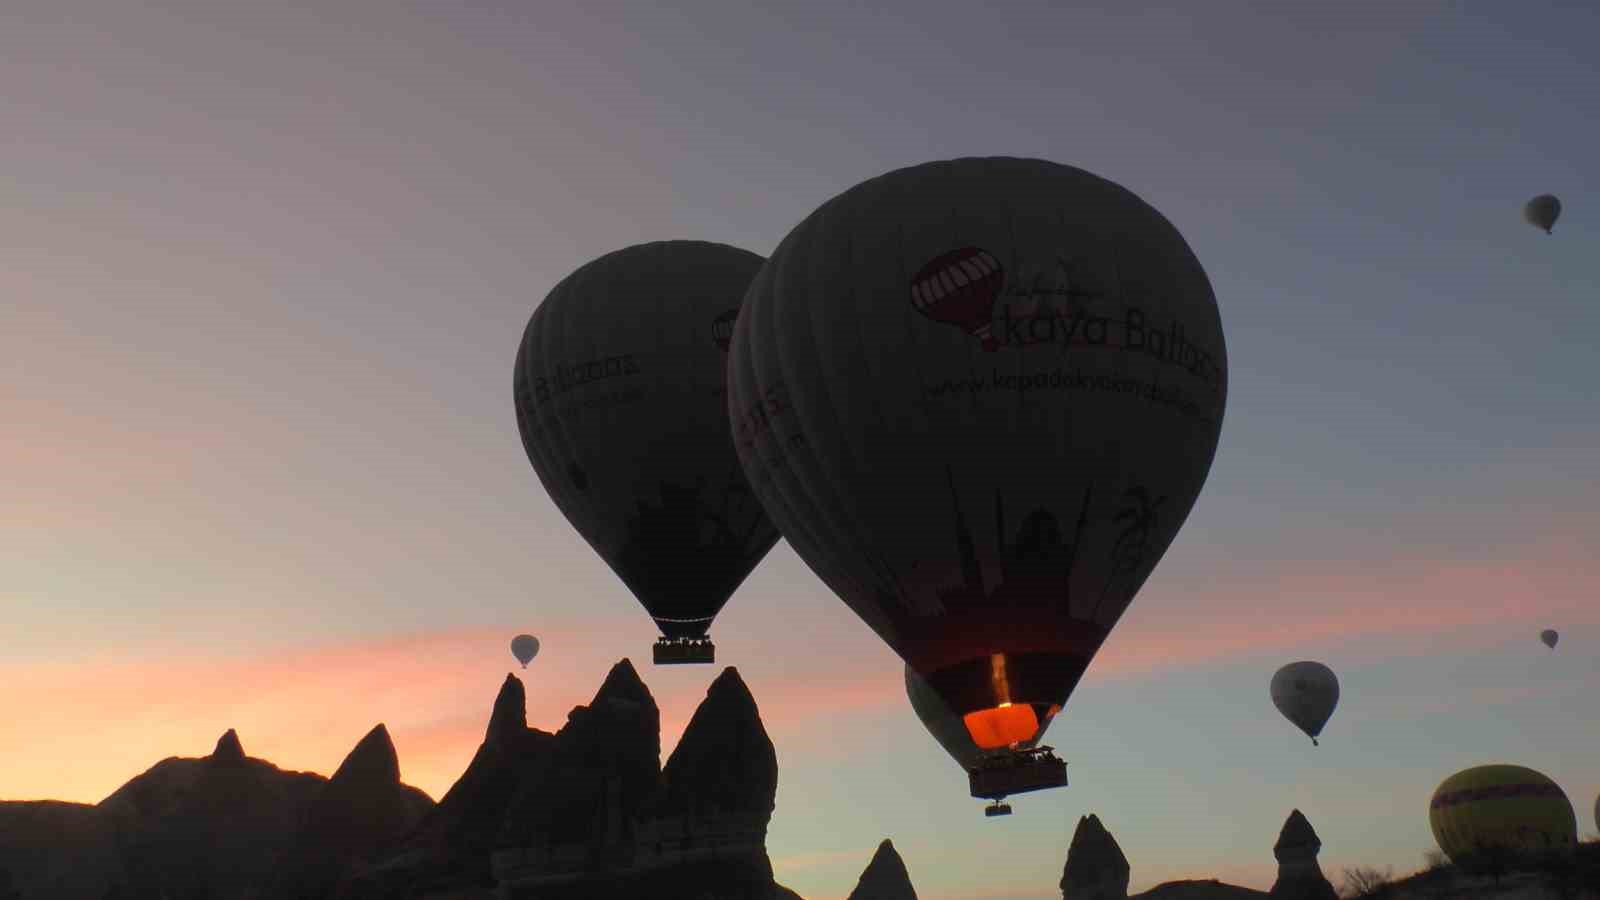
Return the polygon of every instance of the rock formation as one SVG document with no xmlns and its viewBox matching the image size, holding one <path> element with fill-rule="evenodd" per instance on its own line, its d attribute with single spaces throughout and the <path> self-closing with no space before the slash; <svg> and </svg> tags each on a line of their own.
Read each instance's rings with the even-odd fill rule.
<svg viewBox="0 0 1600 900">
<path fill-rule="evenodd" d="M 501 837 L 505 850 L 495 855 L 496 881 L 508 897 L 570 898 L 648 896 L 662 900 L 766 900 L 778 895 L 764 841 L 776 794 L 776 755 L 750 693 L 734 669 L 726 669 L 711 685 L 664 769 L 659 768 L 659 711 L 627 660 L 615 667 L 590 706 L 575 709 L 560 732 L 548 766 L 525 786 Z"/>
<path fill-rule="evenodd" d="M 774 882 L 764 843 L 778 784 L 776 755 L 748 688 L 731 667 L 714 680 L 664 768 L 660 765 L 659 710 L 633 666 L 625 659 L 614 666 L 589 705 L 575 708 L 556 735 L 527 727 L 523 684 L 509 675 L 496 698 L 485 736 L 465 773 L 438 804 L 401 782 L 398 756 L 385 726 L 377 725 L 353 749 L 331 778 L 285 770 L 246 755 L 235 731 L 227 731 L 207 758 L 166 758 L 98 804 L 0 803 L 0 873 L 23 900 L 147 900 L 164 897 L 227 900 L 412 900 L 427 897 L 563 900 L 647 896 L 655 900 L 800 900 Z"/>
<path fill-rule="evenodd" d="M 584 846 L 591 864 L 600 865 L 631 845 L 640 811 L 658 790 L 660 778 L 659 709 L 628 659 L 614 665 L 589 705 L 573 708 L 538 771 L 522 782 L 497 843 L 504 848 L 546 845 Z"/>
<path fill-rule="evenodd" d="M 1183 880 L 1164 883 L 1143 893 L 1134 896 L 1133 900 L 1264 900 L 1269 896 L 1264 892 L 1225 883 L 1214 879 L 1204 880 Z"/>
<path fill-rule="evenodd" d="M 1315 832 L 1299 810 L 1295 808 L 1286 821 L 1273 850 L 1279 865 L 1279 873 L 1268 895 L 1285 900 L 1337 900 L 1337 893 L 1321 872 L 1317 859 L 1321 844 Z"/>
<path fill-rule="evenodd" d="M 25 898 L 71 897 L 100 898 L 124 877 L 115 838 L 108 819 L 93 805 L 52 801 L 0 802 L 0 866 L 8 870 L 13 890 Z"/>
<path fill-rule="evenodd" d="M 168 758 L 105 798 L 98 806 L 99 814 L 109 820 L 122 864 L 118 889 L 132 896 L 204 896 L 227 900 L 247 900 L 272 873 L 277 858 L 286 850 L 294 829 L 324 780 L 320 775 L 282 770 L 265 761 L 246 756 L 235 733 L 230 729 L 218 742 L 212 755 L 201 758 Z"/>
<path fill-rule="evenodd" d="M 412 831 L 435 805 L 421 790 L 401 784 L 397 753 L 385 726 L 380 723 L 357 744 L 329 781 L 323 784 L 300 821 L 288 850 L 278 864 L 271 882 L 261 895 L 264 900 L 299 900 L 306 897 L 325 897 L 334 891 L 350 866 L 390 847 L 398 838 Z"/>
<path fill-rule="evenodd" d="M 1059 884 L 1063 900 L 1126 900 L 1130 876 L 1130 866 L 1119 846 L 1094 814 L 1081 818 L 1070 843 L 1062 877 Z"/>
<path fill-rule="evenodd" d="M 903 861 L 889 839 L 885 839 L 880 844 L 871 860 L 861 876 L 856 887 L 849 896 L 848 900 L 916 900 L 916 894 Z"/>
<path fill-rule="evenodd" d="M 729 667 L 712 683 L 662 772 L 662 786 L 652 810 L 657 818 L 680 817 L 693 820 L 732 814 L 771 818 L 777 785 L 777 762 L 775 750 L 761 723 L 755 701 L 733 667 Z"/>
</svg>

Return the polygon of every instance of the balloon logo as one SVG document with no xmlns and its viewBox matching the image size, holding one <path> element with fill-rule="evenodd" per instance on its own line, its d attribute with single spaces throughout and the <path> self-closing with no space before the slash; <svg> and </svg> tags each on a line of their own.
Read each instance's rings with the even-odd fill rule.
<svg viewBox="0 0 1600 900">
<path fill-rule="evenodd" d="M 980 339 L 984 351 L 993 353 L 1000 345 L 992 334 L 993 308 L 1005 280 L 1003 268 L 991 254 L 977 247 L 964 247 L 941 255 L 924 265 L 912 279 L 910 286 L 911 302 L 916 309 L 934 321 L 955 326 Z"/>
<path fill-rule="evenodd" d="M 734 326 L 738 313 L 738 309 L 732 309 L 721 314 L 714 320 L 712 328 L 713 339 L 719 349 L 726 353 L 729 349 L 732 338 Z"/>
</svg>

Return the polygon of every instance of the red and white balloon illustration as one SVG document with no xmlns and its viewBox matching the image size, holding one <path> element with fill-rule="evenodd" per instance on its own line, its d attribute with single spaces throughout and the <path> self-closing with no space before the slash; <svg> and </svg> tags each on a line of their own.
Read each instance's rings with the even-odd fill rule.
<svg viewBox="0 0 1600 900">
<path fill-rule="evenodd" d="M 929 262 L 912 278 L 910 286 L 911 300 L 918 311 L 935 321 L 955 326 L 980 339 L 984 350 L 991 353 L 999 347 L 999 341 L 992 335 L 993 309 L 1005 281 L 1004 269 L 991 254 L 977 247 L 964 247 L 945 253 Z"/>
</svg>

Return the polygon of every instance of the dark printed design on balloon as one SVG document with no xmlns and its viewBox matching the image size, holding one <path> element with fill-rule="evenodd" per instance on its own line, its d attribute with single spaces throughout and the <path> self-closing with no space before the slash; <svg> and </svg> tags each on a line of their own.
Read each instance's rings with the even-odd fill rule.
<svg viewBox="0 0 1600 900">
<path fill-rule="evenodd" d="M 713 340 L 720 350 L 726 353 L 730 348 L 734 327 L 738 314 L 738 308 L 722 313 L 713 320 L 712 327 L 712 334 Z"/>
<path fill-rule="evenodd" d="M 1110 553 L 1110 571 L 1102 594 L 1101 603 L 1119 579 L 1136 574 L 1149 556 L 1152 533 L 1159 532 L 1161 508 L 1169 498 L 1164 495 L 1154 499 L 1145 487 L 1136 485 L 1124 491 L 1123 504 L 1113 521 L 1121 527 Z"/>
<path fill-rule="evenodd" d="M 1074 348 L 1106 349 L 1137 353 L 1180 368 L 1222 393 L 1226 374 L 1210 351 L 1194 343 L 1182 322 L 1158 320 L 1137 305 L 1127 305 L 1119 318 L 1093 312 L 1090 303 L 1106 296 L 1104 291 L 1090 289 L 1072 261 L 1060 256 L 1044 267 L 1017 266 L 1022 276 L 1008 287 L 1005 269 L 991 253 L 976 247 L 964 247 L 935 257 L 910 278 L 910 304 L 930 320 L 962 329 L 979 340 L 984 352 L 1054 345 L 1064 353 Z M 934 395 L 957 391 L 972 393 L 996 389 L 1060 387 L 1067 383 L 1060 374 L 996 374 L 993 386 L 978 377 L 929 386 L 925 391 Z"/>
<path fill-rule="evenodd" d="M 628 574 L 624 580 L 669 637 L 701 637 L 715 612 L 702 618 L 678 619 L 656 615 L 660 610 L 730 595 L 754 561 L 762 557 L 779 536 L 748 487 L 733 473 L 725 480 L 720 498 L 708 497 L 704 477 L 693 487 L 661 483 L 659 505 L 636 501 L 636 509 L 626 523 L 626 534 L 615 569 Z"/>
<path fill-rule="evenodd" d="M 984 352 L 992 352 L 999 348 L 999 341 L 992 335 L 993 309 L 1005 281 L 1004 269 L 995 257 L 980 248 L 964 247 L 943 254 L 924 265 L 911 279 L 910 296 L 913 307 L 932 320 L 957 327 L 979 339 Z"/>
<path fill-rule="evenodd" d="M 1092 494 L 1092 486 L 1085 490 L 1070 540 L 1057 516 L 1045 506 L 1037 507 L 1024 516 L 1014 532 L 1008 532 L 1004 500 L 999 489 L 994 492 L 994 541 L 1000 569 L 1000 580 L 991 588 L 986 584 L 974 539 L 958 497 L 952 471 L 947 466 L 947 478 L 952 504 L 955 545 L 961 565 L 961 582 L 937 590 L 939 612 L 950 615 L 990 608 L 1067 608 L 1070 597 L 1070 577 L 1075 566 Z"/>
</svg>

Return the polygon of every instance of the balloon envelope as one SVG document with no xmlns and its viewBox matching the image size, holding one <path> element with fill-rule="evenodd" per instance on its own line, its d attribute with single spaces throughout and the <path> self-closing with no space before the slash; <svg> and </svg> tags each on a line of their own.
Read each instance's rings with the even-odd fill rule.
<svg viewBox="0 0 1600 900">
<path fill-rule="evenodd" d="M 1430 826 L 1440 849 L 1457 862 L 1481 848 L 1496 847 L 1520 850 L 1540 850 L 1574 846 L 1577 840 L 1576 817 L 1567 796 L 1551 779 L 1536 771 L 1519 766 L 1498 764 L 1470 768 L 1451 776 L 1438 786 L 1430 804 Z"/>
<path fill-rule="evenodd" d="M 511 650 L 513 654 L 525 668 L 539 652 L 540 644 L 536 637 L 526 634 L 520 634 L 513 638 L 511 645 Z"/>
<path fill-rule="evenodd" d="M 1283 715 L 1315 741 L 1336 707 L 1339 697 L 1339 685 L 1335 673 L 1324 664 L 1313 661 L 1300 661 L 1283 666 L 1273 676 L 1270 686 L 1270 693 L 1273 704 Z"/>
<path fill-rule="evenodd" d="M 1523 212 L 1524 219 L 1529 223 L 1550 233 L 1561 212 L 1561 205 L 1559 199 L 1553 195 L 1545 194 L 1529 200 L 1525 205 Z"/>
<path fill-rule="evenodd" d="M 980 749 L 1018 745 L 1043 732 L 1175 535 L 1199 495 L 1217 445 L 1226 395 L 1226 358 L 1219 312 L 1205 272 L 1175 228 L 1134 194 L 1089 172 L 1040 160 L 993 158 L 938 162 L 899 170 L 855 186 L 815 211 L 787 236 L 752 284 L 733 334 L 728 399 L 739 457 L 760 500 L 803 560 L 959 714 Z"/>
<path fill-rule="evenodd" d="M 1554 630 L 1548 629 L 1541 632 L 1540 639 L 1546 646 L 1552 649 L 1556 646 L 1560 635 Z"/>
<path fill-rule="evenodd" d="M 762 262 L 760 256 L 725 245 L 694 241 L 667 241 L 634 246 L 599 257 L 561 281 L 532 315 L 519 348 L 514 379 L 515 407 L 524 447 L 542 483 L 564 515 L 633 592 L 668 638 L 700 638 L 731 594 L 776 541 L 779 535 L 750 491 L 729 438 L 725 389 L 727 340 L 745 289 Z"/>
</svg>

